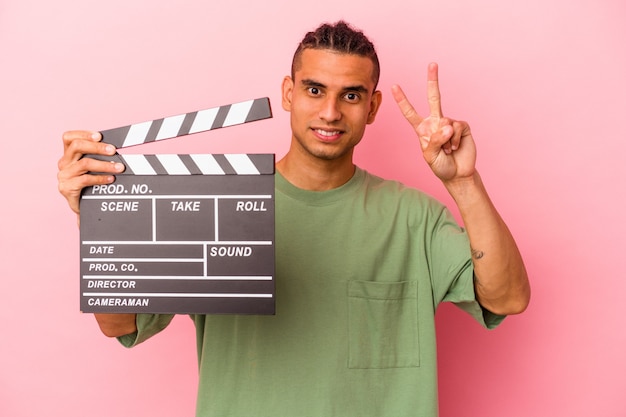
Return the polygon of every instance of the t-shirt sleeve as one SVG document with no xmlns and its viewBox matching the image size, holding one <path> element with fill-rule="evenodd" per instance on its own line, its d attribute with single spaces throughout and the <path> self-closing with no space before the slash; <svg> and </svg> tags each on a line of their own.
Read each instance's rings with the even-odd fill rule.
<svg viewBox="0 0 626 417">
<path fill-rule="evenodd" d="M 128 348 L 134 347 L 160 332 L 168 326 L 174 316 L 173 314 L 137 314 L 136 321 L 137 331 L 131 334 L 118 337 L 118 341 L 124 346 Z"/>
<path fill-rule="evenodd" d="M 504 320 L 505 316 L 497 315 L 483 308 L 477 300 L 474 287 L 474 272 L 469 241 L 466 231 L 458 225 L 449 211 L 444 207 L 437 221 L 431 240 L 432 278 L 436 299 L 440 302 L 451 302 L 469 314 L 483 326 L 492 330 Z"/>
<path fill-rule="evenodd" d="M 506 316 L 498 315 L 491 312 L 482 307 L 476 298 L 474 286 L 473 269 L 473 264 L 470 260 L 460 274 L 451 284 L 442 301 L 447 302 L 451 302 L 461 309 L 469 314 L 484 327 L 488 329 L 492 329 L 496 327 L 503 321 Z"/>
</svg>

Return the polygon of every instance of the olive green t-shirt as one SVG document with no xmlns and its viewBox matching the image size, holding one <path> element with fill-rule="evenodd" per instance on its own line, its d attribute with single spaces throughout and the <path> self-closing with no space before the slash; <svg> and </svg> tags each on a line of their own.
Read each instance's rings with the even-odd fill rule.
<svg viewBox="0 0 626 417">
<path fill-rule="evenodd" d="M 486 327 L 494 327 L 503 319 L 482 309 L 476 301 L 473 286 L 473 271 L 467 234 L 456 223 L 445 207 L 427 195 L 396 182 L 383 180 L 358 168 L 349 183 L 331 191 L 314 192 L 298 189 L 276 173 L 276 312 L 275 316 L 194 315 L 199 361 L 199 381 L 197 416 L 234 417 L 402 417 L 406 416 L 433 417 L 438 415 L 435 312 L 439 302 L 450 301 L 456 303 Z M 171 321 L 172 315 L 138 315 L 138 333 L 120 338 L 126 347 L 138 344 L 163 329 Z"/>
</svg>

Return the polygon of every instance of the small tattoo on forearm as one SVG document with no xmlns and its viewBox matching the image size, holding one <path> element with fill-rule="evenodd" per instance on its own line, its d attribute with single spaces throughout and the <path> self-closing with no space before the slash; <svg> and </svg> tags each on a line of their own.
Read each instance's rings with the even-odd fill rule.
<svg viewBox="0 0 626 417">
<path fill-rule="evenodd" d="M 476 259 L 480 259 L 484 256 L 484 252 L 473 248 L 471 249 L 472 257 Z"/>
</svg>

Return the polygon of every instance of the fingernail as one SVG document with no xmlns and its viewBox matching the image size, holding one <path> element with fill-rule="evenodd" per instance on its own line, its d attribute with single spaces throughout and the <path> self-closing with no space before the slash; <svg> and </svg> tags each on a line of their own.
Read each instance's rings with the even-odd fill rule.
<svg viewBox="0 0 626 417">
<path fill-rule="evenodd" d="M 110 154 L 116 153 L 115 152 L 116 150 L 114 146 L 112 145 L 107 145 L 105 148 L 106 152 Z"/>
<path fill-rule="evenodd" d="M 115 163 L 115 170 L 119 172 L 122 172 L 124 169 L 124 165 L 121 163 Z"/>
<path fill-rule="evenodd" d="M 98 141 L 101 139 L 101 134 L 98 132 L 93 132 L 91 136 L 92 139 Z"/>
</svg>

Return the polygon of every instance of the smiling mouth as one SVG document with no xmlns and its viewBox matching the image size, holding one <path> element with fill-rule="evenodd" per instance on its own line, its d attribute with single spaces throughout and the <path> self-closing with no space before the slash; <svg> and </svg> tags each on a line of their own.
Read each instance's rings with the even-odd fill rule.
<svg viewBox="0 0 626 417">
<path fill-rule="evenodd" d="M 341 132 L 337 130 L 333 131 L 329 131 L 320 129 L 314 129 L 317 133 L 323 136 L 334 136 L 340 134 Z"/>
<path fill-rule="evenodd" d="M 340 137 L 340 136 L 343 132 L 339 130 L 329 130 L 317 128 L 313 130 L 320 139 L 325 140 L 334 140 Z"/>
</svg>

